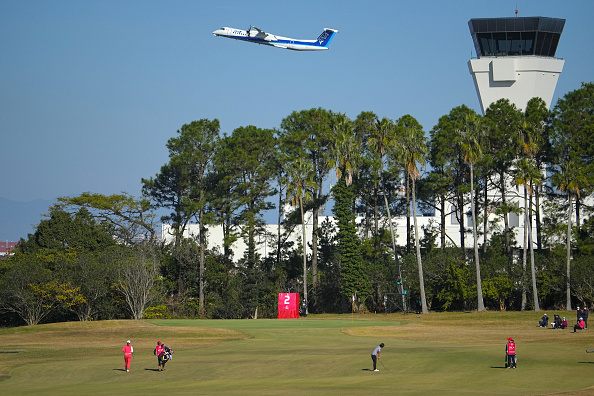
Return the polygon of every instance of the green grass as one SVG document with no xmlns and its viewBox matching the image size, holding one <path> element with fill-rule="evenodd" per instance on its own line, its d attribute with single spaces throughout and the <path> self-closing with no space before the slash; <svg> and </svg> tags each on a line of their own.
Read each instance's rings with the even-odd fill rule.
<svg viewBox="0 0 594 396">
<path fill-rule="evenodd" d="M 480 394 L 509 395 L 569 393 L 594 394 L 594 354 L 586 354 L 585 349 L 594 348 L 594 329 L 575 334 L 570 329 L 560 330 L 538 328 L 539 314 L 531 312 L 472 312 L 468 313 L 432 313 L 428 315 L 344 315 L 314 315 L 296 320 L 176 320 L 80 322 L 44 325 L 0 330 L 0 352 L 20 351 L 16 354 L 0 353 L 0 383 L 10 394 L 166 394 L 247 395 L 326 394 L 330 395 L 401 394 Z M 163 372 L 156 372 L 156 359 L 151 353 L 158 339 L 175 350 L 174 358 Z M 518 370 L 504 370 L 505 342 L 510 335 L 517 341 Z M 129 337 L 135 350 L 131 373 L 124 372 L 121 348 Z M 371 372 L 370 351 L 381 342 L 386 343 L 381 359 L 388 371 L 379 363 L 380 373 Z M 573 322 L 575 313 L 560 313 Z"/>
</svg>

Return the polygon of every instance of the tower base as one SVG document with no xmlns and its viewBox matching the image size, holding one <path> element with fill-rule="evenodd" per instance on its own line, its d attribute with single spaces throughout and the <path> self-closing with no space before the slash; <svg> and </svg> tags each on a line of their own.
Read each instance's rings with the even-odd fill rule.
<svg viewBox="0 0 594 396">
<path fill-rule="evenodd" d="M 493 103 L 502 98 L 507 99 L 519 109 L 524 110 L 528 101 L 535 96 L 543 99 L 549 109 L 551 104 L 556 85 L 564 64 L 564 60 L 547 57 L 505 56 L 507 57 L 482 57 L 478 59 L 471 59 L 468 63 L 469 70 L 472 75 L 479 98 L 482 110 L 484 115 L 487 108 Z"/>
</svg>

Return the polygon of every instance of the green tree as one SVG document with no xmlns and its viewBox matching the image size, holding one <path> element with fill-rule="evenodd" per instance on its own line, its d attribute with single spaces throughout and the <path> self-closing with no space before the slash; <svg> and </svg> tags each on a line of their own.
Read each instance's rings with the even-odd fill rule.
<svg viewBox="0 0 594 396">
<path fill-rule="evenodd" d="M 419 280 L 421 299 L 422 313 L 427 314 L 428 310 L 426 299 L 422 261 L 420 249 L 419 232 L 416 209 L 416 190 L 415 181 L 420 178 L 420 171 L 418 165 L 425 165 L 425 156 L 428 152 L 426 141 L 422 128 L 414 118 L 408 115 L 401 118 L 397 124 L 400 126 L 398 154 L 394 157 L 397 159 L 404 159 L 405 169 L 405 173 L 411 182 L 412 204 L 415 234 L 415 241 Z"/>
<path fill-rule="evenodd" d="M 396 265 L 396 277 L 402 281 L 400 268 L 395 239 L 396 235 L 394 229 L 385 185 L 384 174 L 384 166 L 385 158 L 388 149 L 395 148 L 398 144 L 396 133 L 396 127 L 393 121 L 385 117 L 381 119 L 376 118 L 374 125 L 375 127 L 372 131 L 368 140 L 368 144 L 373 147 L 374 151 L 379 155 L 379 172 L 378 183 L 380 184 L 388 219 L 389 226 L 394 257 Z M 397 286 L 398 293 L 403 293 L 404 287 L 401 281 Z M 402 302 L 404 310 L 406 310 L 404 293 L 402 296 Z M 376 239 L 378 230 L 376 224 Z"/>
<path fill-rule="evenodd" d="M 540 184 L 541 175 L 539 171 L 530 160 L 525 157 L 516 162 L 516 174 L 515 181 L 516 185 L 522 185 L 524 190 L 524 223 L 523 266 L 523 272 L 525 272 L 527 255 L 527 246 L 529 248 L 531 259 L 531 268 L 534 309 L 536 313 L 540 310 L 536 280 L 536 272 L 534 258 L 532 235 L 532 218 L 530 215 L 530 210 L 534 188 L 534 184 Z M 525 299 L 523 297 L 522 302 L 523 308 Z M 524 285 L 522 290 L 525 290 Z"/>
<path fill-rule="evenodd" d="M 452 109 L 450 113 L 441 117 L 430 133 L 430 162 L 432 170 L 429 175 L 430 183 L 427 188 L 431 189 L 438 198 L 440 215 L 440 226 L 442 247 L 446 247 L 446 215 L 454 214 L 459 224 L 460 248 L 465 249 L 465 195 L 468 189 L 464 179 L 468 171 L 461 148 L 461 135 L 457 132 L 463 129 L 466 116 L 475 112 L 464 105 Z M 451 210 L 447 206 L 452 201 L 454 206 Z"/>
<path fill-rule="evenodd" d="M 60 282 L 49 269 L 44 266 L 40 256 L 42 252 L 36 253 L 18 253 L 2 264 L 3 275 L 0 281 L 0 310 L 6 312 L 13 312 L 23 319 L 27 325 L 36 325 L 47 317 L 59 307 L 67 309 L 77 304 L 84 303 L 84 298 L 80 293 L 80 288 L 67 283 Z"/>
<path fill-rule="evenodd" d="M 360 249 L 360 242 L 356 233 L 355 215 L 353 210 L 354 202 L 354 195 L 352 183 L 353 177 L 358 171 L 360 148 L 361 143 L 354 134 L 352 122 L 343 114 L 337 114 L 333 120 L 333 130 L 334 134 L 333 149 L 334 158 L 331 163 L 335 166 L 338 180 L 332 190 L 335 201 L 333 212 L 336 217 L 338 228 L 337 237 L 342 281 L 341 288 L 342 295 L 349 300 L 354 297 L 357 303 L 365 300 L 369 292 L 369 282 L 362 267 L 362 259 Z"/>
<path fill-rule="evenodd" d="M 493 186 L 499 193 L 499 202 L 493 202 L 496 208 L 495 213 L 503 218 L 504 226 L 504 234 L 506 237 L 506 253 L 511 256 L 511 236 L 509 220 L 509 213 L 516 210 L 514 206 L 509 202 L 509 198 L 507 193 L 508 187 L 511 183 L 511 168 L 517 154 L 517 141 L 522 119 L 522 112 L 518 109 L 506 99 L 501 99 L 496 102 L 492 103 L 486 111 L 485 118 L 488 126 L 487 133 L 486 152 L 490 153 L 490 157 L 491 171 L 494 175 Z"/>
<path fill-rule="evenodd" d="M 594 183 L 594 83 L 582 83 L 581 88 L 568 93 L 558 100 L 554 110 L 554 131 L 551 137 L 555 155 L 559 160 L 554 169 L 555 173 L 552 178 L 554 184 L 566 194 L 568 202 L 566 246 L 567 256 L 566 260 L 567 270 L 566 281 L 567 309 L 571 309 L 571 286 L 570 272 L 572 211 L 575 205 L 575 223 L 579 234 L 581 225 L 581 196 L 588 196 Z"/>
<path fill-rule="evenodd" d="M 233 200 L 238 204 L 239 210 L 237 220 L 242 226 L 242 235 L 245 239 L 248 249 L 245 254 L 248 265 L 253 266 L 257 263 L 255 240 L 258 232 L 263 223 L 262 211 L 275 208 L 273 204 L 266 199 L 276 193 L 270 181 L 275 177 L 274 169 L 275 145 L 274 131 L 270 129 L 263 129 L 252 126 L 236 128 L 230 138 L 225 138 L 222 149 L 217 153 L 218 161 L 221 161 L 220 157 L 225 155 L 229 173 L 228 178 Z"/>
<path fill-rule="evenodd" d="M 61 209 L 59 205 L 50 207 L 49 219 L 45 219 L 40 222 L 33 234 L 29 234 L 27 240 L 21 240 L 19 249 L 24 252 L 34 252 L 40 249 L 52 249 L 61 250 L 69 248 L 81 249 L 87 251 L 100 251 L 108 247 L 115 245 L 115 242 L 105 226 L 97 223 L 91 213 L 85 208 L 80 208 L 76 213 L 71 214 Z"/>
<path fill-rule="evenodd" d="M 566 309 L 571 310 L 571 252 L 572 230 L 573 198 L 580 196 L 580 185 L 585 182 L 585 177 L 582 173 L 583 169 L 576 165 L 576 162 L 571 158 L 565 158 L 561 164 L 561 171 L 553 175 L 552 179 L 554 184 L 567 195 L 568 204 L 567 217 L 566 250 Z"/>
<path fill-rule="evenodd" d="M 478 309 L 479 313 L 484 310 L 484 303 L 483 298 L 479 254 L 477 227 L 477 218 L 475 209 L 474 188 L 474 166 L 482 155 L 481 141 L 484 135 L 484 130 L 481 118 L 474 114 L 468 114 L 465 118 L 465 128 L 459 132 L 462 134 L 462 150 L 464 154 L 464 160 L 470 167 L 470 177 L 471 207 L 473 226 L 473 232 L 474 252 L 476 272 L 477 289 Z"/>
<path fill-rule="evenodd" d="M 312 236 L 312 281 L 314 288 L 318 283 L 318 248 L 319 216 L 320 210 L 328 198 L 323 192 L 323 185 L 331 169 L 330 163 L 331 159 L 331 127 L 330 123 L 333 116 L 333 112 L 320 108 L 313 108 L 298 112 L 294 112 L 282 120 L 279 135 L 279 145 L 282 151 L 291 156 L 302 156 L 307 157 L 312 166 L 313 180 L 317 186 L 312 192 L 312 221 L 313 225 Z"/>
<path fill-rule="evenodd" d="M 310 201 L 313 197 L 312 191 L 317 187 L 313 180 L 315 176 L 312 168 L 311 163 L 305 161 L 303 157 L 298 157 L 293 159 L 287 164 L 286 171 L 288 180 L 287 197 L 291 199 L 294 206 L 298 205 L 300 209 L 302 232 L 303 260 L 303 288 L 305 307 L 305 313 L 308 314 L 307 260 L 307 245 L 305 221 L 304 206 L 304 201 Z"/>
<path fill-rule="evenodd" d="M 128 245 L 133 244 L 139 240 L 144 240 L 155 241 L 157 238 L 156 225 L 154 221 L 155 216 L 152 211 L 149 199 L 145 198 L 137 199 L 126 193 L 107 195 L 86 192 L 76 197 L 64 197 L 58 198 L 61 207 L 66 210 L 70 207 L 77 208 L 87 208 L 97 221 L 105 225 L 112 235 L 118 240 Z"/>
<path fill-rule="evenodd" d="M 172 221 L 172 227 L 175 237 L 175 246 L 179 245 L 187 225 L 193 218 L 197 219 L 199 230 L 200 259 L 199 264 L 199 293 L 200 309 L 204 311 L 204 292 L 205 252 L 207 248 L 207 224 L 212 222 L 208 212 L 208 206 L 212 199 L 209 193 L 208 176 L 212 169 L 212 161 L 217 148 L 220 125 L 218 120 L 201 119 L 182 126 L 177 137 L 170 138 L 167 143 L 170 161 L 161 168 L 161 173 L 148 180 L 143 179 L 143 191 L 155 201 L 157 207 L 169 208 L 174 211 L 163 219 Z"/>
<path fill-rule="evenodd" d="M 524 115 L 524 119 L 526 128 L 522 128 L 521 132 L 524 137 L 524 153 L 531 153 L 530 157 L 534 164 L 541 174 L 543 169 L 549 164 L 553 163 L 552 154 L 552 149 L 549 138 L 552 125 L 552 114 L 548 109 L 546 102 L 540 98 L 533 98 L 528 101 Z M 537 243 L 538 250 L 541 251 L 543 246 L 541 232 L 542 225 L 541 214 L 541 199 L 543 188 L 543 182 L 534 186 L 534 205 L 530 206 L 535 218 Z"/>
</svg>

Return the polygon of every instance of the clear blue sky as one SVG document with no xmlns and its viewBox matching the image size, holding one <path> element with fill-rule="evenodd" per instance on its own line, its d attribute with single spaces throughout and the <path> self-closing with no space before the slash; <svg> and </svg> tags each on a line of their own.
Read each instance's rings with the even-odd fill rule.
<svg viewBox="0 0 594 396">
<path fill-rule="evenodd" d="M 0 170 L 0 196 L 17 202 L 76 195 L 86 191 L 105 194 L 125 192 L 139 196 L 142 177 L 153 177 L 169 159 L 165 144 L 183 124 L 202 118 L 220 119 L 223 132 L 230 134 L 236 127 L 250 125 L 266 128 L 279 127 L 281 120 L 295 110 L 322 107 L 354 118 L 363 110 L 394 119 L 410 113 L 428 130 L 454 107 L 463 104 L 481 112 L 467 62 L 475 54 L 467 23 L 470 18 L 513 16 L 517 3 L 520 16 L 548 16 L 568 19 L 556 55 L 567 60 L 553 100 L 594 78 L 594 29 L 592 23 L 594 4 L 591 0 L 407 1 L 299 1 L 288 2 L 216 1 L 0 1 Z M 340 30 L 327 52 L 297 52 L 244 43 L 213 36 L 210 32 L 223 26 L 247 29 L 251 24 L 277 35 L 314 40 L 326 26 Z"/>
</svg>

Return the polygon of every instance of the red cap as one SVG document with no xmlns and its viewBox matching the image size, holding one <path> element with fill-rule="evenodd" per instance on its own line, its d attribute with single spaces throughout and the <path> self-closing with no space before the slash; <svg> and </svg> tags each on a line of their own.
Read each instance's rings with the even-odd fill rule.
<svg viewBox="0 0 594 396">
<path fill-rule="evenodd" d="M 513 338 L 509 337 L 511 338 L 508 338 L 509 341 L 513 341 Z"/>
<path fill-rule="evenodd" d="M 160 345 L 161 343 L 161 341 L 158 341 L 157 344 Z"/>
</svg>

